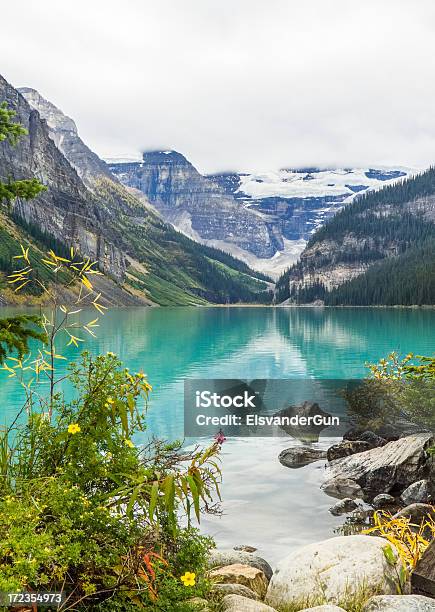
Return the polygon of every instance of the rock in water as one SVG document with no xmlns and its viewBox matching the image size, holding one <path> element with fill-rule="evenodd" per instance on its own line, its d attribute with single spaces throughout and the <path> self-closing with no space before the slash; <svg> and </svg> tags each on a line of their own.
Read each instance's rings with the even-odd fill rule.
<svg viewBox="0 0 435 612">
<path fill-rule="evenodd" d="M 348 497 L 353 498 L 363 498 L 363 492 L 360 486 L 355 481 L 348 478 L 335 477 L 327 481 L 321 485 L 321 489 L 328 495 L 339 499 L 343 499 Z"/>
<path fill-rule="evenodd" d="M 372 504 L 375 509 L 379 509 L 393 505 L 396 501 L 394 497 L 388 494 L 379 494 L 373 499 Z"/>
<path fill-rule="evenodd" d="M 287 417 L 290 419 L 298 419 L 299 425 L 281 425 L 281 429 L 291 436 L 303 442 L 314 442 L 318 441 L 320 432 L 327 427 L 323 424 L 317 425 L 313 424 L 314 417 L 321 417 L 324 419 L 333 416 L 326 412 L 315 402 L 305 401 L 301 405 L 289 406 L 277 412 L 274 416 L 283 417 Z"/>
<path fill-rule="evenodd" d="M 273 608 L 260 602 L 249 599 L 236 595 L 228 595 L 222 599 L 222 612 L 275 612 L 277 611 Z"/>
<path fill-rule="evenodd" d="M 343 514 L 349 513 L 356 509 L 358 505 L 352 498 L 346 498 L 336 503 L 333 507 L 332 506 L 329 510 L 330 513 L 335 516 L 339 516 Z"/>
<path fill-rule="evenodd" d="M 281 464 L 290 468 L 298 468 L 303 467 L 313 462 L 327 458 L 326 457 L 326 452 L 306 446 L 301 446 L 297 447 L 292 447 L 284 450 L 280 453 L 278 458 Z"/>
<path fill-rule="evenodd" d="M 396 592 L 397 572 L 401 570 L 402 564 L 395 549 L 391 546 L 396 561 L 396 565 L 390 565 L 387 561 L 384 550 L 388 544 L 383 538 L 363 535 L 337 537 L 305 546 L 293 552 L 279 563 L 269 585 L 265 601 L 270 605 L 276 607 L 294 606 L 301 602 L 325 600 L 332 604 L 337 604 L 341 601 L 359 593 L 363 590 L 367 592 L 367 597 L 375 593 L 391 594 Z"/>
<path fill-rule="evenodd" d="M 390 595 L 388 596 L 374 596 L 366 603 L 362 609 L 362 612 L 435 612 L 435 600 L 427 597 L 416 595 Z"/>
<path fill-rule="evenodd" d="M 209 555 L 208 562 L 208 567 L 213 569 L 214 568 L 237 564 L 247 565 L 259 569 L 264 572 L 264 573 L 268 581 L 272 577 L 273 571 L 268 562 L 264 559 L 258 556 L 242 551 L 237 551 L 229 549 L 230 550 L 212 550 Z"/>
<path fill-rule="evenodd" d="M 223 583 L 232 584 L 241 584 L 247 587 L 256 593 L 260 599 L 264 599 L 266 593 L 268 582 L 264 573 L 260 570 L 254 567 L 240 564 L 235 564 L 211 570 L 209 574 L 211 578 L 214 578 Z"/>
<path fill-rule="evenodd" d="M 329 465 L 328 472 L 330 478 L 348 478 L 357 482 L 369 496 L 374 497 L 380 493 L 401 492 L 411 484 L 424 477 L 431 467 L 432 461 L 426 451 L 435 441 L 433 434 L 423 433 L 405 437 L 389 443 L 382 447 L 373 449 L 334 461 Z"/>
<path fill-rule="evenodd" d="M 426 503 L 429 499 L 430 496 L 429 491 L 429 484 L 427 480 L 420 480 L 410 485 L 401 495 L 401 499 L 404 503 L 408 505 L 414 503 Z"/>
<path fill-rule="evenodd" d="M 362 441 L 358 440 L 359 441 L 344 441 L 338 444 L 332 446 L 328 449 L 327 454 L 327 458 L 330 462 L 338 459 L 369 450 L 373 448 L 369 442 Z"/>
</svg>

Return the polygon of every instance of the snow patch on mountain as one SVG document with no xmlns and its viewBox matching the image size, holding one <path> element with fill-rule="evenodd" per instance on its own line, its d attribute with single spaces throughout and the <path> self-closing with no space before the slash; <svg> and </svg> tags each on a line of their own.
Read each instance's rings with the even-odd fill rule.
<svg viewBox="0 0 435 612">
<path fill-rule="evenodd" d="M 299 170 L 287 169 L 255 174 L 240 174 L 240 183 L 235 193 L 254 199 L 261 199 L 271 197 L 296 198 L 313 198 L 329 196 L 340 199 L 344 204 L 351 201 L 357 193 L 368 190 L 377 189 L 418 173 L 421 169 L 405 167 L 390 168 L 384 167 L 374 168 L 332 169 L 313 169 Z"/>
</svg>

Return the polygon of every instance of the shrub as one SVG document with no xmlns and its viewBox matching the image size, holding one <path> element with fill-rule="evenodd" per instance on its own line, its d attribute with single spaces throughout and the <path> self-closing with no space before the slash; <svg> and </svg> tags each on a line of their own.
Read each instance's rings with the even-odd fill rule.
<svg viewBox="0 0 435 612">
<path fill-rule="evenodd" d="M 190 597 L 207 593 L 208 586 L 205 576 L 206 555 L 213 543 L 190 526 L 190 514 L 213 508 L 213 496 L 219 481 L 219 469 L 215 459 L 220 446 L 216 443 L 206 450 L 183 451 L 181 445 L 152 441 L 141 447 L 134 445 L 134 435 L 145 430 L 145 409 L 150 387 L 143 373 L 130 373 L 113 354 L 94 358 L 85 352 L 79 364 L 71 364 L 70 378 L 76 389 L 76 399 L 66 402 L 62 394 L 54 395 L 52 419 L 31 404 L 27 406 L 29 415 L 25 425 L 16 425 L 4 433 L 0 441 L 0 533 L 0 591 L 64 591 L 67 597 L 63 610 L 75 609 L 127 610 L 131 608 L 174 610 Z M 185 587 L 180 578 L 187 571 L 196 573 L 195 585 Z M 187 528 L 179 527 L 179 514 L 187 516 Z"/>
</svg>

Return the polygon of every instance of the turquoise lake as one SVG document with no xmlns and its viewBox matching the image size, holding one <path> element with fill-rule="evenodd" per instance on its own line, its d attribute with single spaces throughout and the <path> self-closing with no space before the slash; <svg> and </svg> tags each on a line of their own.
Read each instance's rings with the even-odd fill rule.
<svg viewBox="0 0 435 612">
<path fill-rule="evenodd" d="M 115 352 L 131 370 L 144 370 L 153 388 L 148 414 L 148 434 L 171 439 L 183 438 L 183 387 L 185 378 L 314 378 L 325 379 L 359 378 L 365 375 L 364 362 L 377 360 L 393 350 L 403 353 L 433 354 L 435 345 L 435 310 L 402 309 L 233 308 L 166 308 L 114 309 L 101 318 L 97 338 L 88 338 L 86 348 L 94 353 Z M 290 438 L 233 438 L 224 443 L 222 452 L 223 470 L 223 515 L 219 517 L 204 517 L 201 528 L 216 537 L 218 545 L 231 547 L 238 544 L 254 544 L 267 559 L 275 561 L 298 545 L 332 536 L 343 520 L 330 515 L 328 508 L 335 502 L 319 490 L 325 466 L 322 461 L 294 471 L 280 465 L 277 458 L 280 451 L 296 442 Z M 0 372 L 0 422 L 10 422 L 22 404 L 22 394 L 15 380 Z M 77 356 L 78 350 L 70 347 L 62 352 L 70 358 Z M 317 443 L 326 447 L 335 441 L 331 438 Z M 12 311 L 2 308 L 2 315 Z"/>
</svg>

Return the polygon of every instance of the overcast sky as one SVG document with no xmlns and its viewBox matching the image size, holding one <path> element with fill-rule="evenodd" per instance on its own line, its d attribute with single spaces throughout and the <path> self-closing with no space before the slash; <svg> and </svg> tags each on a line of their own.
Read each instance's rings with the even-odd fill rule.
<svg viewBox="0 0 435 612">
<path fill-rule="evenodd" d="M 1 6 L 0 71 L 14 86 L 33 86 L 75 120 L 82 137 L 101 157 L 136 155 L 142 150 L 173 149 L 183 153 L 203 172 L 230 170 L 262 170 L 293 166 L 409 165 L 417 167 L 435 163 L 435 0 L 37 0 L 14 0 Z"/>
</svg>

